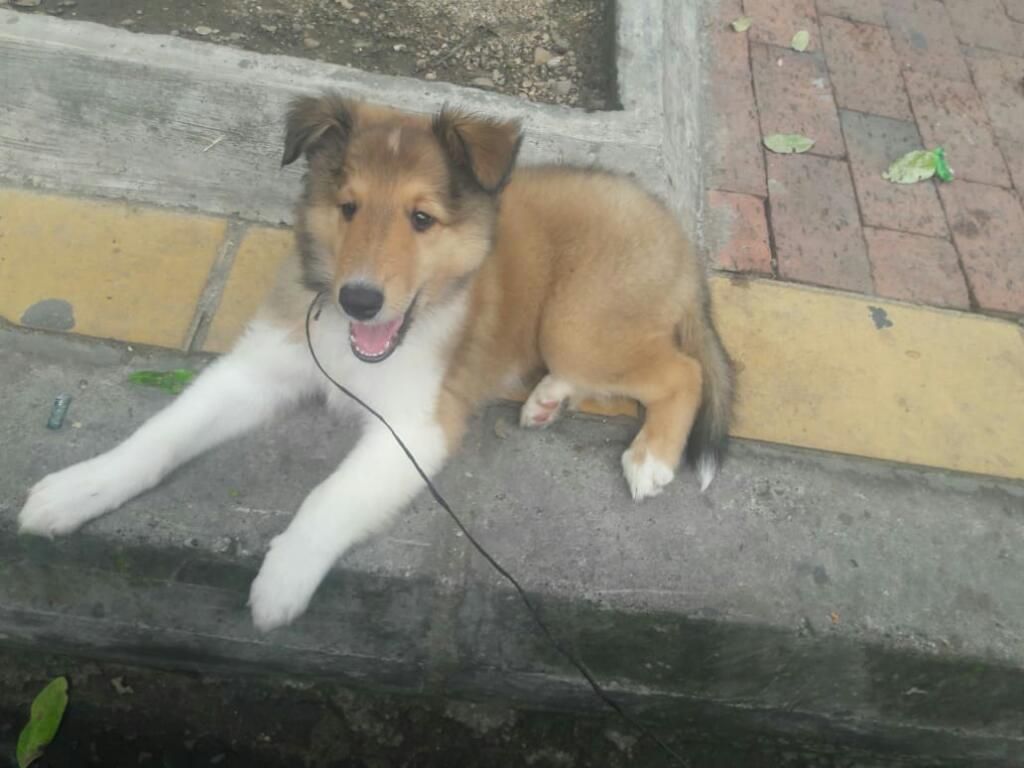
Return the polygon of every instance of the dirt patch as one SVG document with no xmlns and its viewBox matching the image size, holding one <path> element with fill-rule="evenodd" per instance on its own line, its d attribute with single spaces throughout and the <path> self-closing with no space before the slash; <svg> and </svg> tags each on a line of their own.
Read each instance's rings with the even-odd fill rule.
<svg viewBox="0 0 1024 768">
<path fill-rule="evenodd" d="M 169 34 L 257 51 L 307 58 L 349 66 L 366 71 L 444 81 L 496 91 L 534 101 L 600 110 L 616 108 L 613 1 L 603 0 L 211 0 L 183 3 L 170 0 L 1 0 L 17 10 L 88 20 L 137 32 Z"/>
</svg>

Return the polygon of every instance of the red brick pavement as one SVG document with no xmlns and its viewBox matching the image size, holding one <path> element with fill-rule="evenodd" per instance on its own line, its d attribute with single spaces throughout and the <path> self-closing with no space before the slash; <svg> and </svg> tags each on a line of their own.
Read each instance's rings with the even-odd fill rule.
<svg viewBox="0 0 1024 768">
<path fill-rule="evenodd" d="M 713 70 L 710 92 L 715 125 L 709 180 L 715 268 L 732 272 L 750 273 L 944 307 L 1024 316 L 1024 0 L 721 0 L 710 29 Z M 930 181 L 914 185 L 893 185 L 880 176 L 906 150 L 943 146 L 957 179 L 950 183 Z M 761 137 L 774 133 L 803 133 L 817 142 L 807 155 L 775 155 L 762 148 Z M 804 54 L 788 49 L 793 35 L 802 28 L 810 32 L 811 44 Z M 754 23 L 747 33 L 735 33 L 728 24 L 739 15 L 750 15 Z"/>
</svg>

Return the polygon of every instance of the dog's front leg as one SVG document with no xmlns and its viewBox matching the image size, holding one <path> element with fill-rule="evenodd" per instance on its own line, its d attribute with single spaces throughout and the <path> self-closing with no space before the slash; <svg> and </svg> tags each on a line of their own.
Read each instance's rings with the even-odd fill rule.
<svg viewBox="0 0 1024 768">
<path fill-rule="evenodd" d="M 422 479 L 391 435 L 379 424 L 373 423 L 337 470 L 307 496 L 287 530 L 275 538 L 251 589 L 250 602 L 254 622 L 258 629 L 266 631 L 289 623 L 304 612 L 316 589 L 338 558 L 355 543 L 380 527 L 412 500 L 424 486 Z M 450 449 L 441 425 L 429 419 L 415 419 L 392 424 L 424 470 L 430 476 L 442 467 Z"/>
<path fill-rule="evenodd" d="M 173 469 L 211 447 L 253 428 L 313 388 L 315 372 L 304 346 L 282 329 L 266 323 L 255 323 L 231 353 L 214 363 L 168 407 L 142 425 L 130 438 L 106 453 L 47 476 L 33 487 L 19 517 L 21 532 L 49 535 L 64 534 L 111 510 L 160 482 Z"/>
</svg>

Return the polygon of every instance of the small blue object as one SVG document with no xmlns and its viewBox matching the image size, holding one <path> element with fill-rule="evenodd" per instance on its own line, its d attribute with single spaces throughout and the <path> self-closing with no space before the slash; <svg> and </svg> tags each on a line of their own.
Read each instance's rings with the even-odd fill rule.
<svg viewBox="0 0 1024 768">
<path fill-rule="evenodd" d="M 47 428 L 54 430 L 60 430 L 72 399 L 72 396 L 68 394 L 60 394 L 54 401 L 49 419 L 47 423 Z"/>
</svg>

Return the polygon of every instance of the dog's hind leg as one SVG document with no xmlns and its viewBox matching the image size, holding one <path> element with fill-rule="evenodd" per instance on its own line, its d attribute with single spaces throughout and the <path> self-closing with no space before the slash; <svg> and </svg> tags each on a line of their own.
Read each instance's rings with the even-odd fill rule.
<svg viewBox="0 0 1024 768">
<path fill-rule="evenodd" d="M 700 363 L 672 348 L 666 348 L 661 354 L 651 358 L 647 364 L 632 371 L 619 383 L 618 391 L 639 400 L 645 407 L 646 412 L 643 426 L 622 457 L 622 466 L 633 497 L 637 501 L 656 495 L 672 480 L 701 402 L 702 384 L 702 369 Z"/>
<path fill-rule="evenodd" d="M 534 388 L 520 410 L 520 426 L 526 428 L 541 428 L 546 427 L 555 422 L 561 415 L 567 403 L 577 395 L 577 389 L 566 380 L 548 373 Z"/>
<path fill-rule="evenodd" d="M 696 359 L 680 351 L 669 336 L 631 345 L 624 354 L 612 356 L 590 354 L 588 349 L 573 342 L 551 345 L 547 362 L 562 380 L 568 381 L 576 391 L 629 397 L 640 402 L 646 409 L 644 425 L 622 457 L 622 465 L 632 496 L 637 501 L 657 495 L 673 478 L 701 402 L 702 388 L 702 366 Z"/>
<path fill-rule="evenodd" d="M 314 382 L 312 365 L 304 345 L 288 336 L 286 330 L 261 322 L 253 324 L 233 351 L 210 366 L 171 405 L 148 420 L 130 438 L 108 452 L 45 477 L 33 487 L 19 517 L 21 531 L 50 536 L 71 531 L 158 484 L 172 470 L 197 455 L 260 424 L 310 390 Z"/>
</svg>

